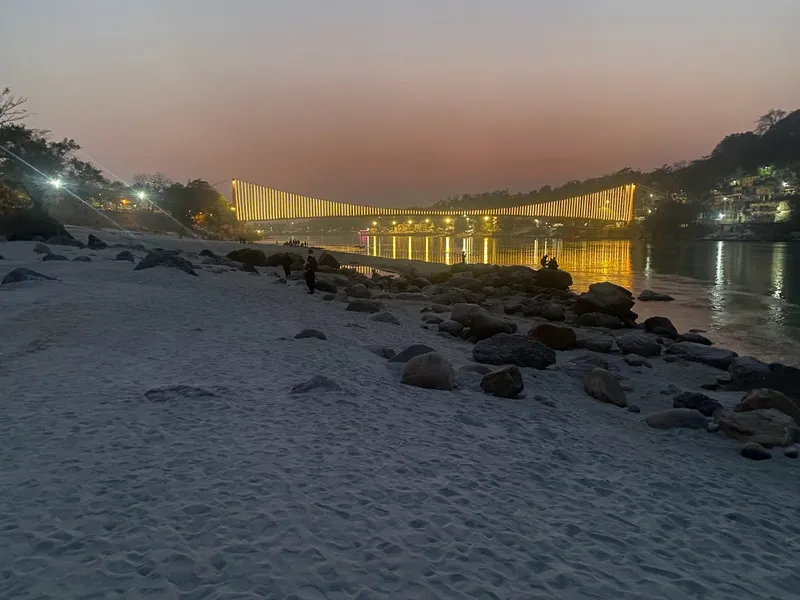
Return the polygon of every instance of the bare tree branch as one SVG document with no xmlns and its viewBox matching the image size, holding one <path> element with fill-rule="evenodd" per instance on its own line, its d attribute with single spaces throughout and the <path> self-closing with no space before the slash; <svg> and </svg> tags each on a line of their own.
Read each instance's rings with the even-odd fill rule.
<svg viewBox="0 0 800 600">
<path fill-rule="evenodd" d="M 28 116 L 28 112 L 23 106 L 27 101 L 27 97 L 18 97 L 12 94 L 10 88 L 6 87 L 0 91 L 0 127 L 24 120 Z"/>
</svg>

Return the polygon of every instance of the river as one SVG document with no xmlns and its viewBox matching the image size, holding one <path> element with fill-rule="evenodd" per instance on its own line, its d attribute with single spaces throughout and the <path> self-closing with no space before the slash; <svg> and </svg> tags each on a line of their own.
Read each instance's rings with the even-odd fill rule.
<svg viewBox="0 0 800 600">
<path fill-rule="evenodd" d="M 525 243 L 509 239 L 484 237 L 469 238 L 392 236 L 361 236 L 357 235 L 299 237 L 314 246 L 389 258 L 420 260 L 448 264 L 461 261 L 462 251 L 466 252 L 468 262 L 507 265 L 525 265 L 537 268 L 542 254 L 556 255 L 561 267 L 572 274 L 575 291 L 585 291 L 591 283 L 609 280 L 637 293 L 646 288 L 671 294 L 677 300 L 669 303 L 637 303 L 635 308 L 641 319 L 657 314 L 669 317 L 679 330 L 702 328 L 720 345 L 759 358 L 800 366 L 800 243 L 702 242 L 656 245 L 621 240 L 576 242 L 540 239 Z"/>
</svg>

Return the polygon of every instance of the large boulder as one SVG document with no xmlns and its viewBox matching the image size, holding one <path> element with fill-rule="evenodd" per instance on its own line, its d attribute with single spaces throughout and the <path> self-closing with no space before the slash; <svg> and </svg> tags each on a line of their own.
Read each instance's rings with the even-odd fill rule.
<svg viewBox="0 0 800 600">
<path fill-rule="evenodd" d="M 458 337 L 461 333 L 464 327 L 461 323 L 451 320 L 440 323 L 438 327 L 440 332 L 442 332 Z"/>
<path fill-rule="evenodd" d="M 679 342 L 686 341 L 700 344 L 705 345 L 713 345 L 713 342 L 704 336 L 699 333 L 693 332 L 687 332 L 679 335 L 674 339 Z"/>
<path fill-rule="evenodd" d="M 134 268 L 135 271 L 147 269 L 159 266 L 175 268 L 193 276 L 198 276 L 195 271 L 191 262 L 173 253 L 162 251 L 154 251 L 148 253 Z"/>
<path fill-rule="evenodd" d="M 724 407 L 718 401 L 698 392 L 684 392 L 674 397 L 673 402 L 673 407 L 677 409 L 690 409 L 695 410 L 707 417 L 712 417 L 717 411 L 721 411 Z"/>
<path fill-rule="evenodd" d="M 678 336 L 678 332 L 672 323 L 668 318 L 660 316 L 654 316 L 645 320 L 644 325 L 647 332 L 666 336 L 674 339 Z"/>
<path fill-rule="evenodd" d="M 500 333 L 513 333 L 516 329 L 515 324 L 498 315 L 493 314 L 489 312 L 481 307 L 474 304 L 462 303 L 457 303 L 453 308 L 451 315 L 451 320 L 459 323 L 466 327 L 471 328 L 471 337 L 477 340 L 482 340 Z"/>
<path fill-rule="evenodd" d="M 407 347 L 389 359 L 389 362 L 396 363 L 405 363 L 413 357 L 434 352 L 436 352 L 434 349 L 424 344 L 414 344 Z"/>
<path fill-rule="evenodd" d="M 452 390 L 455 386 L 456 379 L 455 372 L 451 364 L 435 351 L 415 356 L 406 362 L 402 375 L 402 383 L 408 385 L 422 388 L 438 390 Z"/>
<path fill-rule="evenodd" d="M 731 385 L 733 389 L 746 391 L 759 388 L 767 388 L 779 391 L 793 399 L 800 400 L 800 369 L 778 363 L 768 364 L 751 357 L 737 357 L 732 360 L 728 371 L 731 378 Z"/>
<path fill-rule="evenodd" d="M 518 367 L 513 364 L 503 369 L 486 374 L 481 381 L 480 386 L 486 393 L 505 398 L 513 399 L 517 398 L 524 388 L 524 384 L 521 372 Z"/>
<path fill-rule="evenodd" d="M 334 269 L 338 269 L 340 267 L 340 263 L 333 255 L 326 251 L 323 251 L 320 256 L 317 262 L 320 267 L 325 267 Z"/>
<path fill-rule="evenodd" d="M 561 290 L 567 290 L 573 283 L 573 281 L 570 273 L 559 269 L 549 269 L 546 268 L 536 271 L 536 284 L 542 287 Z"/>
<path fill-rule="evenodd" d="M 595 327 L 611 329 L 620 329 L 623 324 L 620 318 L 616 316 L 597 312 L 588 312 L 580 315 L 578 319 L 578 325 L 582 327 Z"/>
<path fill-rule="evenodd" d="M 725 416 L 719 420 L 720 429 L 731 438 L 747 443 L 752 441 L 768 448 L 776 446 L 789 446 L 800 440 L 800 428 L 792 417 L 780 411 L 773 409 L 760 409 L 744 412 L 735 412 Z"/>
<path fill-rule="evenodd" d="M 461 289 L 452 287 L 448 285 L 441 285 L 432 293 L 431 301 L 436 304 L 447 305 L 451 305 L 459 303 L 473 303 L 476 299 L 474 294 L 468 290 Z"/>
<path fill-rule="evenodd" d="M 497 365 L 506 365 L 511 364 L 523 367 L 530 367 L 538 369 L 544 369 L 556 362 L 555 352 L 539 341 L 517 334 L 501 333 L 479 341 L 473 349 L 473 357 L 478 363 Z"/>
<path fill-rule="evenodd" d="M 482 293 L 485 287 L 484 282 L 479 279 L 477 279 L 470 273 L 461 273 L 455 275 L 448 280 L 448 285 L 454 287 L 454 288 L 465 289 L 475 293 Z"/>
<path fill-rule="evenodd" d="M 354 312 L 375 313 L 380 312 L 380 307 L 376 303 L 369 300 L 363 299 L 357 299 L 350 302 L 347 307 L 346 311 Z"/>
<path fill-rule="evenodd" d="M 87 245 L 89 249 L 96 250 L 101 250 L 107 248 L 107 243 L 103 242 L 100 238 L 92 234 L 88 234 L 88 241 Z"/>
<path fill-rule="evenodd" d="M 333 294 L 336 294 L 338 290 L 337 285 L 330 279 L 324 276 L 320 277 L 319 276 L 315 278 L 315 288 L 320 291 Z"/>
<path fill-rule="evenodd" d="M 628 401 L 625 392 L 616 377 L 610 372 L 601 368 L 594 368 L 584 377 L 584 388 L 587 393 L 595 399 L 621 407 L 628 407 Z"/>
<path fill-rule="evenodd" d="M 667 354 L 675 355 L 690 362 L 696 362 L 720 369 L 728 369 L 734 358 L 738 356 L 736 352 L 730 350 L 708 346 L 691 342 L 678 342 L 671 345 L 667 350 Z"/>
<path fill-rule="evenodd" d="M 579 315 L 595 312 L 617 316 L 621 318 L 627 318 L 635 302 L 630 291 L 618 285 L 608 282 L 590 284 L 589 290 L 579 296 L 575 305 L 575 312 Z"/>
<path fill-rule="evenodd" d="M 532 327 L 528 332 L 528 336 L 541 342 L 555 350 L 566 350 L 575 347 L 577 339 L 575 332 L 571 327 L 547 323 L 541 323 Z"/>
<path fill-rule="evenodd" d="M 613 350 L 614 341 L 612 338 L 603 335 L 583 332 L 576 330 L 576 347 L 579 348 L 601 353 L 609 353 Z"/>
<path fill-rule="evenodd" d="M 1 284 L 7 284 L 18 283 L 28 281 L 40 281 L 49 280 L 54 281 L 58 279 L 48 276 L 26 268 L 21 267 L 12 270 L 4 276 Z"/>
<path fill-rule="evenodd" d="M 661 355 L 662 349 L 660 343 L 648 334 L 636 331 L 632 331 L 617 338 L 617 344 L 624 354 L 634 354 L 645 357 L 657 357 Z"/>
<path fill-rule="evenodd" d="M 368 299 L 371 297 L 371 293 L 365 285 L 361 283 L 355 283 L 345 288 L 345 293 L 350 297 Z"/>
<path fill-rule="evenodd" d="M 565 313 L 563 308 L 561 305 L 554 303 L 548 303 L 543 306 L 540 313 L 541 317 L 550 321 L 565 321 Z"/>
<path fill-rule="evenodd" d="M 36 238 L 48 239 L 54 236 L 63 236 L 67 238 L 73 238 L 61 223 L 46 212 L 38 209 L 26 209 L 13 211 L 0 217 L 0 235 L 4 236 L 8 241 L 32 241 Z"/>
<path fill-rule="evenodd" d="M 276 264 L 269 264 L 268 260 L 264 252 L 260 249 L 246 248 L 241 248 L 233 251 L 227 254 L 227 258 L 231 260 L 256 266 L 266 267 L 269 266 L 279 266 L 280 263 Z"/>
<path fill-rule="evenodd" d="M 745 412 L 764 409 L 774 409 L 784 413 L 793 418 L 800 427 L 800 406 L 791 399 L 779 391 L 765 388 L 758 388 L 748 392 L 735 408 L 735 412 Z"/>
</svg>

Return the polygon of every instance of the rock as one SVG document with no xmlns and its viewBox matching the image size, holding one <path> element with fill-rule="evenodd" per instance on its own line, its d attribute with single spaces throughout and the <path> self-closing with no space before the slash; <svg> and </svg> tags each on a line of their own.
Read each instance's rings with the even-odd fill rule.
<svg viewBox="0 0 800 600">
<path fill-rule="evenodd" d="M 734 412 L 719 419 L 720 428 L 725 434 L 734 439 L 744 442 L 755 442 L 769 448 L 776 446 L 789 446 L 796 442 L 800 439 L 800 430 L 793 418 L 780 411 L 773 409 L 758 409 L 745 412 Z"/>
<path fill-rule="evenodd" d="M 637 298 L 638 300 L 643 302 L 654 301 L 673 301 L 674 297 L 666 294 L 655 292 L 649 289 L 646 289 L 641 292 Z"/>
<path fill-rule="evenodd" d="M 22 209 L 4 213 L 0 223 L 0 235 L 4 236 L 8 241 L 37 241 L 41 242 L 54 236 L 72 237 L 62 224 L 43 210 L 33 208 L 31 209 Z"/>
<path fill-rule="evenodd" d="M 556 362 L 555 352 L 539 341 L 517 334 L 500 333 L 491 337 L 478 341 L 473 350 L 473 358 L 480 363 L 496 365 L 512 364 L 522 367 L 532 367 L 538 369 L 544 369 Z"/>
<path fill-rule="evenodd" d="M 753 442 L 748 442 L 743 445 L 740 452 L 743 457 L 758 461 L 770 459 L 772 456 L 770 452 L 760 444 Z"/>
<path fill-rule="evenodd" d="M 70 260 L 66 257 L 61 255 L 53 254 L 45 254 L 42 259 L 43 262 L 48 261 L 67 261 Z"/>
<path fill-rule="evenodd" d="M 28 281 L 41 281 L 45 280 L 56 281 L 57 279 L 53 277 L 47 276 L 29 269 L 20 267 L 13 270 L 7 273 L 0 284 L 7 284 L 18 283 Z"/>
<path fill-rule="evenodd" d="M 316 375 L 310 379 L 296 385 L 291 389 L 290 394 L 302 394 L 309 393 L 313 391 L 328 392 L 342 392 L 344 391 L 341 385 L 336 381 L 324 376 Z"/>
<path fill-rule="evenodd" d="M 78 240 L 74 239 L 71 235 L 62 235 L 58 234 L 50 237 L 46 242 L 50 245 L 57 245 L 70 246 L 74 247 L 83 248 L 84 244 Z"/>
<path fill-rule="evenodd" d="M 512 365 L 503 369 L 489 373 L 483 377 L 480 384 L 481 388 L 487 393 L 504 398 L 513 399 L 517 398 L 524 388 L 524 384 L 521 372 L 517 366 Z"/>
<path fill-rule="evenodd" d="M 322 296 L 322 300 L 328 302 L 332 301 L 336 298 L 336 294 L 332 293 L 329 293 Z M 286 280 L 284 278 L 283 282 L 285 283 Z"/>
<path fill-rule="evenodd" d="M 628 412 L 635 413 L 639 413 L 642 411 L 641 410 L 639 406 L 635 404 L 631 404 L 627 407 Z"/>
<path fill-rule="evenodd" d="M 654 316 L 645 320 L 644 324 L 646 333 L 654 333 L 667 336 L 673 339 L 678 336 L 678 332 L 672 323 L 668 318 L 659 316 Z"/>
<path fill-rule="evenodd" d="M 588 334 L 580 332 L 580 330 L 576 332 L 576 347 L 589 350 L 594 352 L 605 353 L 609 353 L 612 351 L 614 340 L 605 336 Z"/>
<path fill-rule="evenodd" d="M 738 357 L 733 359 L 728 370 L 731 378 L 731 385 L 733 389 L 746 391 L 758 388 L 767 388 L 779 391 L 787 396 L 796 400 L 800 400 L 800 369 L 776 363 L 767 364 L 751 357 Z"/>
<path fill-rule="evenodd" d="M 642 356 L 635 354 L 626 354 L 624 357 L 624 361 L 629 365 L 635 367 L 643 367 L 652 368 L 652 364 L 648 360 Z"/>
<path fill-rule="evenodd" d="M 356 298 L 367 299 L 371 298 L 371 293 L 364 284 L 356 283 L 345 288 L 345 292 L 348 296 Z"/>
<path fill-rule="evenodd" d="M 283 277 L 279 277 L 273 281 L 273 284 L 279 284 L 283 285 L 287 284 L 287 280 Z M 323 300 L 325 300 L 325 297 L 323 297 Z M 335 295 L 331 295 L 332 297 Z"/>
<path fill-rule="evenodd" d="M 635 354 L 644 357 L 660 357 L 662 350 L 661 345 L 651 336 L 638 331 L 631 331 L 621 336 L 616 340 L 617 344 L 624 354 Z"/>
<path fill-rule="evenodd" d="M 621 318 L 626 318 L 634 304 L 632 294 L 629 290 L 609 282 L 590 284 L 589 290 L 578 297 L 575 306 L 575 312 L 579 315 L 596 312 L 617 316 Z"/>
<path fill-rule="evenodd" d="M 615 316 L 596 312 L 590 312 L 579 315 L 577 324 L 582 327 L 597 327 L 611 329 L 620 329 L 622 326 L 622 322 L 620 318 Z"/>
<path fill-rule="evenodd" d="M 716 422 L 710 421 L 707 426 L 707 429 L 706 427 L 708 433 L 717 433 L 720 429 L 720 424 Z"/>
<path fill-rule="evenodd" d="M 702 335 L 698 333 L 688 332 L 690 333 L 686 333 L 678 335 L 676 339 L 677 342 L 690 342 L 705 345 L 714 345 L 709 339 Z"/>
<path fill-rule="evenodd" d="M 575 347 L 577 338 L 574 330 L 570 327 L 557 325 L 550 323 L 541 323 L 532 327 L 528 332 L 528 336 L 541 342 L 555 350 L 566 350 Z"/>
<path fill-rule="evenodd" d="M 92 259 L 88 256 L 80 255 L 72 259 L 72 262 L 78 262 L 91 263 Z"/>
<path fill-rule="evenodd" d="M 228 259 L 239 262 L 261 267 L 276 266 L 280 266 L 280 260 L 275 264 L 270 264 L 263 250 L 250 248 L 242 248 L 230 252 L 226 255 Z"/>
<path fill-rule="evenodd" d="M 371 318 L 371 320 L 379 322 L 388 323 L 396 325 L 400 325 L 400 321 L 397 317 L 392 314 L 388 312 L 380 312 L 375 314 Z"/>
<path fill-rule="evenodd" d="M 466 303 L 457 303 L 453 305 L 451 316 L 451 320 L 461 323 L 464 327 L 469 327 L 473 313 L 482 310 L 478 305 Z"/>
<path fill-rule="evenodd" d="M 437 315 L 426 315 L 422 317 L 422 321 L 427 324 L 434 325 L 438 325 L 444 322 L 443 318 Z"/>
<path fill-rule="evenodd" d="M 150 252 L 138 263 L 134 269 L 136 271 L 147 269 L 159 266 L 174 268 L 178 269 L 192 276 L 198 276 L 195 271 L 191 262 L 175 254 L 162 251 L 155 250 Z M 118 255 L 117 260 L 121 260 Z"/>
<path fill-rule="evenodd" d="M 5 260 L 3 256 L 1 254 L 0 256 L 0 260 Z"/>
<path fill-rule="evenodd" d="M 135 257 L 131 252 L 126 250 L 121 252 L 116 255 L 115 260 L 118 261 L 125 261 L 133 263 L 135 262 Z"/>
<path fill-rule="evenodd" d="M 673 398 L 673 408 L 683 408 L 696 410 L 707 417 L 712 417 L 719 411 L 723 410 L 723 406 L 718 401 L 698 392 L 683 392 Z"/>
<path fill-rule="evenodd" d="M 463 303 L 458 303 L 454 305 L 451 315 L 451 320 L 461 323 L 465 327 L 469 327 L 471 332 L 471 337 L 478 341 L 488 338 L 500 333 L 505 333 L 509 334 L 514 332 L 516 327 L 513 323 L 497 315 L 490 313 L 482 307 L 473 304 Z"/>
<path fill-rule="evenodd" d="M 404 384 L 427 389 L 442 390 L 452 390 L 455 386 L 455 373 L 451 364 L 436 352 L 430 352 L 412 357 L 407 361 L 403 370 L 401 382 Z"/>
<path fill-rule="evenodd" d="M 448 320 L 443 322 L 439 324 L 439 331 L 458 337 L 460 335 L 464 328 L 462 324 L 452 320 Z"/>
<path fill-rule="evenodd" d="M 554 303 L 550 303 L 543 306 L 541 312 L 541 317 L 551 321 L 563 321 L 565 317 L 564 309 L 559 305 Z"/>
<path fill-rule="evenodd" d="M 211 398 L 216 397 L 215 393 L 209 390 L 199 387 L 186 385 L 171 385 L 158 387 L 147 390 L 144 394 L 145 399 L 152 402 L 162 402 L 188 400 L 196 400 L 204 398 Z"/>
<path fill-rule="evenodd" d="M 738 356 L 736 352 L 721 348 L 717 348 L 691 342 L 678 342 L 667 348 L 667 353 L 691 362 L 696 362 L 720 369 L 728 369 L 734 358 Z"/>
<path fill-rule="evenodd" d="M 439 314 L 443 313 L 448 312 L 451 310 L 448 306 L 440 304 L 432 304 L 431 309 L 434 313 L 438 313 Z"/>
<path fill-rule="evenodd" d="M 43 254 L 47 255 L 52 253 L 50 249 L 46 244 L 42 243 L 36 243 L 34 246 L 33 251 L 38 254 Z"/>
<path fill-rule="evenodd" d="M 590 396 L 603 402 L 610 403 L 620 407 L 627 407 L 628 403 L 625 392 L 616 377 L 610 372 L 604 369 L 598 368 L 594 368 L 584 377 L 584 389 Z"/>
<path fill-rule="evenodd" d="M 318 276 L 315 281 L 315 287 L 318 291 L 335 294 L 337 293 L 338 289 L 337 285 L 333 282 L 327 278 Z"/>
<path fill-rule="evenodd" d="M 333 255 L 326 251 L 323 251 L 319 257 L 318 262 L 319 267 L 326 267 L 334 269 L 340 269 L 340 263 Z"/>
<path fill-rule="evenodd" d="M 297 339 L 315 338 L 321 340 L 325 340 L 327 339 L 326 335 L 322 332 L 318 330 L 314 329 L 304 329 L 295 335 L 294 338 Z"/>
<path fill-rule="evenodd" d="M 363 299 L 358 299 L 350 302 L 347 306 L 346 311 L 357 312 L 372 313 L 376 313 L 380 311 L 379 306 L 375 303 L 369 300 Z"/>
<path fill-rule="evenodd" d="M 459 303 L 469 303 L 475 300 L 475 296 L 470 292 L 450 287 L 439 288 L 436 294 L 432 296 L 431 301 L 436 304 L 451 305 Z"/>
<path fill-rule="evenodd" d="M 570 376 L 578 378 L 582 380 L 586 377 L 591 370 L 598 368 L 606 370 L 610 370 L 612 367 L 604 357 L 590 352 L 588 352 L 574 357 L 559 367 L 560 369 Z"/>
<path fill-rule="evenodd" d="M 699 411 L 685 408 L 674 408 L 659 412 L 653 413 L 645 417 L 645 421 L 648 426 L 659 429 L 689 428 L 690 429 L 706 429 L 708 422 L 706 418 Z"/>
<path fill-rule="evenodd" d="M 380 357 L 388 360 L 396 356 L 396 352 L 393 349 L 385 347 L 373 345 L 370 345 L 365 348 L 374 354 Z"/>
<path fill-rule="evenodd" d="M 92 234 L 89 233 L 87 247 L 93 250 L 101 250 L 107 248 L 107 244 L 99 238 Z"/>
<path fill-rule="evenodd" d="M 434 352 L 436 352 L 436 350 L 424 344 L 414 344 L 407 347 L 390 359 L 389 362 L 396 363 L 406 363 L 413 357 Z"/>
<path fill-rule="evenodd" d="M 775 409 L 793 418 L 798 425 L 800 425 L 800 406 L 791 399 L 779 391 L 765 388 L 760 388 L 749 391 L 735 408 L 735 412 L 744 412 L 762 409 Z"/>
<path fill-rule="evenodd" d="M 542 287 L 560 290 L 566 290 L 574 283 L 570 273 L 559 269 L 549 269 L 546 268 L 535 271 L 535 283 Z"/>
<path fill-rule="evenodd" d="M 797 459 L 800 455 L 800 449 L 796 446 L 792 446 L 784 449 L 784 455 L 788 458 L 793 459 Z"/>
</svg>

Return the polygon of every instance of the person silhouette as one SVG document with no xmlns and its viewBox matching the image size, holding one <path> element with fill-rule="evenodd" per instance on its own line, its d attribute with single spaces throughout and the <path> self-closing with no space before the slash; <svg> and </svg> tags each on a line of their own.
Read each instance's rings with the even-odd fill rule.
<svg viewBox="0 0 800 600">
<path fill-rule="evenodd" d="M 308 256 L 305 267 L 305 279 L 309 289 L 308 294 L 315 294 L 315 276 L 318 266 L 316 259 L 313 253 L 313 249 L 309 249 Z"/>
</svg>

